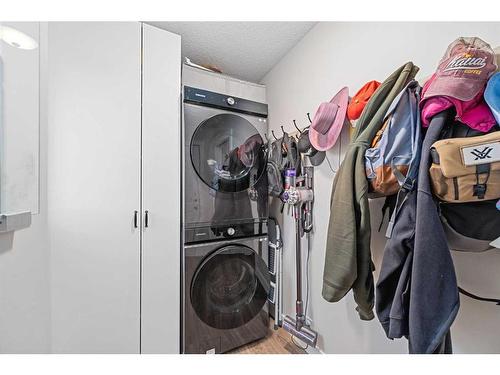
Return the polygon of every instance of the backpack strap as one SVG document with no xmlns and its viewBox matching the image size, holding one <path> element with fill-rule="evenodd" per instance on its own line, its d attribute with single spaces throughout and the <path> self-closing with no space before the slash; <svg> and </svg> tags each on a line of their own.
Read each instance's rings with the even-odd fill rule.
<svg viewBox="0 0 500 375">
<path fill-rule="evenodd" d="M 489 302 L 494 303 L 499 306 L 500 306 L 500 299 L 489 298 L 481 297 L 467 291 L 460 287 L 458 287 L 459 292 L 468 297 L 479 301 L 485 302 Z"/>
<path fill-rule="evenodd" d="M 296 170 L 297 176 L 300 174 L 300 162 L 301 156 L 299 151 L 298 148 L 296 139 L 292 136 L 288 136 L 286 140 L 285 140 L 288 152 L 287 153 L 287 159 L 288 161 L 287 166 Z"/>
<path fill-rule="evenodd" d="M 473 196 L 477 196 L 478 199 L 484 199 L 486 192 L 487 188 L 487 184 L 490 174 L 490 168 L 491 164 L 487 163 L 489 164 L 480 164 L 476 166 L 476 183 L 473 187 Z M 485 174 L 486 176 L 483 182 L 480 182 L 480 175 L 484 175 Z"/>
<path fill-rule="evenodd" d="M 394 226 L 398 215 L 403 205 L 406 201 L 410 192 L 414 189 L 415 181 L 416 180 L 412 180 L 411 184 L 405 185 L 401 187 L 397 194 L 396 203 L 393 211 L 389 221 L 385 236 L 387 238 L 391 238 Z"/>
<path fill-rule="evenodd" d="M 396 202 L 396 196 L 394 195 L 389 195 L 391 196 L 386 196 L 384 203 L 384 204 L 381 210 L 382 214 L 381 220 L 379 225 L 378 232 L 380 232 L 384 222 L 386 212 L 389 210 L 389 218 L 391 218 L 395 208 Z"/>
<path fill-rule="evenodd" d="M 281 166 L 283 162 L 283 159 L 281 147 L 281 140 L 274 140 L 276 141 L 272 142 L 270 146 L 269 159 L 273 161 L 279 166 Z"/>
<path fill-rule="evenodd" d="M 391 164 L 392 170 L 402 187 L 413 188 L 415 178 L 417 178 L 421 152 L 421 136 L 420 113 L 419 107 L 421 88 L 416 81 L 411 81 L 407 86 L 406 90 L 408 97 L 408 114 L 411 118 L 409 122 L 412 126 L 412 143 L 411 158 L 406 176 L 405 176 Z"/>
<path fill-rule="evenodd" d="M 394 157 L 391 161 L 391 168 L 392 172 L 397 179 L 401 187 L 397 194 L 396 203 L 389 222 L 386 233 L 386 238 L 391 238 L 394 225 L 398 214 L 401 208 L 407 199 L 408 195 L 415 187 L 418 173 L 421 151 L 421 135 L 420 114 L 419 105 L 421 88 L 416 80 L 411 80 L 398 98 L 398 101 L 391 106 L 390 113 L 395 110 L 392 107 L 397 105 L 403 95 L 407 95 L 407 106 L 406 110 L 407 114 L 410 118 L 409 123 L 412 128 L 411 136 L 412 136 L 412 147 L 409 164 L 406 176 L 396 167 Z"/>
</svg>

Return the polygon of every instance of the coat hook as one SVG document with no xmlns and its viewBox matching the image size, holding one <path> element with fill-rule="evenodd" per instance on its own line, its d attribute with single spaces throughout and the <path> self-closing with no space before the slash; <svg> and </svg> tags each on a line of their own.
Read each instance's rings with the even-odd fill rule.
<svg viewBox="0 0 500 375">
<path fill-rule="evenodd" d="M 302 130 L 297 126 L 296 121 L 294 118 L 293 123 L 295 127 L 299 133 L 300 135 L 302 132 Z"/>
<path fill-rule="evenodd" d="M 307 116 L 307 117 L 310 123 L 312 124 L 312 121 L 310 117 L 310 113 L 308 111 Z"/>
<path fill-rule="evenodd" d="M 288 135 L 285 131 L 283 126 L 282 124 L 281 129 L 282 131 L 284 136 L 287 135 Z"/>
<path fill-rule="evenodd" d="M 273 138 L 274 136 L 275 140 L 279 140 L 278 139 L 275 135 L 274 130 L 271 131 Z"/>
</svg>

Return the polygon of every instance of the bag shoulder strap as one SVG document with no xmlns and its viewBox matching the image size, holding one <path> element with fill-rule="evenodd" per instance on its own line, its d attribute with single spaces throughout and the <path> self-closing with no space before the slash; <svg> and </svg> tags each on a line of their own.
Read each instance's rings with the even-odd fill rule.
<svg viewBox="0 0 500 375">
<path fill-rule="evenodd" d="M 412 141 L 410 155 L 410 160 L 406 176 L 397 168 L 393 160 L 391 160 L 391 168 L 392 172 L 397 179 L 400 186 L 397 196 L 394 209 L 390 217 L 386 233 L 386 238 L 391 238 L 394 225 L 400 210 L 407 198 L 409 193 L 414 189 L 419 167 L 421 152 L 421 141 L 420 114 L 419 105 L 421 88 L 415 80 L 411 80 L 407 85 L 403 91 L 398 96 L 391 105 L 388 112 L 388 116 L 394 116 L 395 111 L 397 110 L 402 98 L 406 95 L 407 99 L 403 102 L 404 106 L 401 110 L 405 111 L 405 115 L 410 116 L 408 121 L 403 124 L 411 126 L 411 133 Z M 390 124 L 388 130 L 390 129 Z"/>
<path fill-rule="evenodd" d="M 298 173 L 299 166 L 300 160 L 299 162 L 300 154 L 298 148 L 296 139 L 292 136 L 288 136 L 287 140 L 286 141 L 286 145 L 288 150 L 287 157 L 288 163 L 288 167 L 295 169 Z"/>
<path fill-rule="evenodd" d="M 267 163 L 268 181 L 268 191 L 270 195 L 275 196 L 280 196 L 283 191 L 283 180 L 280 168 L 279 167 L 274 160 L 268 159 Z M 272 180 L 269 175 L 271 173 L 274 177 Z"/>
<path fill-rule="evenodd" d="M 268 159 L 269 160 L 274 161 L 277 165 L 281 165 L 283 160 L 281 146 L 281 141 L 279 140 L 275 140 L 275 141 L 271 143 L 270 148 Z"/>
<path fill-rule="evenodd" d="M 402 94 L 408 97 L 405 103 L 407 104 L 403 109 L 410 118 L 408 122 L 411 128 L 411 135 L 412 139 L 410 160 L 406 177 L 391 163 L 391 167 L 393 172 L 401 186 L 402 186 L 409 190 L 413 189 L 414 181 L 417 176 L 419 167 L 421 143 L 420 114 L 419 106 L 421 89 L 417 82 L 413 80 L 408 84 Z"/>
</svg>

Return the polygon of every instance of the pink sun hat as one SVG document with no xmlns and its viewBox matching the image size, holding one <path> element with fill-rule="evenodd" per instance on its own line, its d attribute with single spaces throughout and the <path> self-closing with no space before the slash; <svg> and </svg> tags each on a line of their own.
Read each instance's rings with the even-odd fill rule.
<svg viewBox="0 0 500 375">
<path fill-rule="evenodd" d="M 313 119 L 309 132 L 309 138 L 310 142 L 315 149 L 319 151 L 326 151 L 332 148 L 335 144 L 341 132 L 345 120 L 349 97 L 348 87 L 344 87 L 332 98 L 330 102 L 325 102 L 320 105 Z"/>
</svg>

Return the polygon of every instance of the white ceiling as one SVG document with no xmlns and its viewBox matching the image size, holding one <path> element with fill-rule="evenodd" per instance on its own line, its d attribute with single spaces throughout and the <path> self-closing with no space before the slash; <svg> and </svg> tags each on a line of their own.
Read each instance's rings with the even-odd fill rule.
<svg viewBox="0 0 500 375">
<path fill-rule="evenodd" d="M 200 64 L 211 64 L 216 66 L 226 74 L 246 80 L 258 83 L 291 48 L 314 26 L 316 22 L 147 22 L 158 27 L 182 35 L 182 55 L 190 58 L 192 62 Z"/>
</svg>

